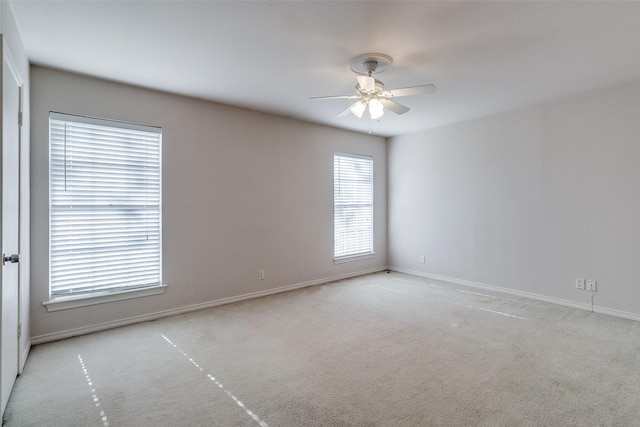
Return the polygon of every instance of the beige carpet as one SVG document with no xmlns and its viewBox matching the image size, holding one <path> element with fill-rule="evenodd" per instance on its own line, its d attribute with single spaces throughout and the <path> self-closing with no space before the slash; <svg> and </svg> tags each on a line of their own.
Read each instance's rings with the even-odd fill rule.
<svg viewBox="0 0 640 427">
<path fill-rule="evenodd" d="M 5 415 L 6 426 L 457 426 L 549 426 L 640 425 L 640 323 L 396 273 L 380 273 L 113 330 L 35 347 L 15 387 Z"/>
</svg>

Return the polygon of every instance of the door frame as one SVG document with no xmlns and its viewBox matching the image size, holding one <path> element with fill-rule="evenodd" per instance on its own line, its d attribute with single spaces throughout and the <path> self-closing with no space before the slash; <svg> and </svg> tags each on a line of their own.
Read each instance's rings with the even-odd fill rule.
<svg viewBox="0 0 640 427">
<path fill-rule="evenodd" d="M 23 210 L 24 192 L 23 178 L 22 175 L 23 170 L 22 166 L 24 153 L 22 125 L 23 107 L 23 95 L 24 81 L 19 71 L 6 39 L 3 34 L 0 34 L 2 50 L 2 62 L 6 64 L 13 76 L 5 76 L 0 72 L 2 79 L 1 84 L 5 78 L 13 78 L 18 86 L 18 111 L 19 117 L 15 117 L 18 122 L 18 162 L 17 166 L 18 186 L 18 250 L 22 255 L 25 245 L 23 227 L 25 218 Z M 28 324 L 23 317 L 29 314 L 24 312 L 22 305 L 24 296 L 23 288 L 24 280 L 24 260 L 21 255 L 21 261 L 18 265 L 17 310 L 18 323 L 17 340 L 17 370 L 18 376 L 23 370 L 30 345 L 23 346 L 23 341 L 22 337 L 27 331 L 22 331 L 22 324 Z M 2 215 L 3 198 L 2 191 L 2 174 L 0 165 L 0 242 L 2 242 L 2 226 L 4 219 Z M 0 133 L 0 160 L 4 142 Z M 4 107 L 4 97 L 0 102 L 0 106 Z M 2 275 L 0 275 L 0 290 L 2 283 Z"/>
</svg>

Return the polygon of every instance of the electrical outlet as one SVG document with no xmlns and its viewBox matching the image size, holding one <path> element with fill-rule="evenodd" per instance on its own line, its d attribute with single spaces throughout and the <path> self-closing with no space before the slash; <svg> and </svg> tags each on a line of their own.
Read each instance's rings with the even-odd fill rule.
<svg viewBox="0 0 640 427">
<path fill-rule="evenodd" d="M 584 290 L 585 288 L 585 279 L 583 278 L 576 278 L 576 289 L 579 289 Z"/>
<path fill-rule="evenodd" d="M 421 264 L 425 264 L 426 260 L 426 259 L 425 255 L 421 255 L 423 256 L 420 256 L 420 262 Z"/>
<path fill-rule="evenodd" d="M 264 270 L 259 270 L 258 275 L 258 279 L 260 280 L 264 280 Z"/>
<path fill-rule="evenodd" d="M 586 280 L 586 289 L 587 291 L 596 292 L 596 280 Z"/>
</svg>

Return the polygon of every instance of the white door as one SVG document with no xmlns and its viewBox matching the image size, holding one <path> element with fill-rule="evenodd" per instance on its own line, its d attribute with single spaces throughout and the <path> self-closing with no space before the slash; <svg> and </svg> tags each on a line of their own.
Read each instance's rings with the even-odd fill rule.
<svg viewBox="0 0 640 427">
<path fill-rule="evenodd" d="M 2 215 L 2 270 L 1 317 L 0 388 L 1 414 L 3 414 L 12 388 L 18 373 L 19 353 L 19 338 L 18 334 L 20 265 L 19 260 L 19 201 L 20 183 L 19 179 L 20 147 L 19 113 L 20 109 L 20 81 L 7 55 L 6 46 L 3 45 L 2 86 Z"/>
</svg>

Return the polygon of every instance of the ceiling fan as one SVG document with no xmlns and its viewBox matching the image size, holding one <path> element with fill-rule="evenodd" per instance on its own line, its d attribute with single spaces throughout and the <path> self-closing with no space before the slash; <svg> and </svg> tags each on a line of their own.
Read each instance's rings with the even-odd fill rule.
<svg viewBox="0 0 640 427">
<path fill-rule="evenodd" d="M 357 56 L 351 60 L 351 70 L 357 74 L 356 78 L 358 82 L 355 87 L 357 95 L 348 95 L 313 97 L 309 98 L 313 100 L 324 99 L 359 99 L 341 113 L 337 117 L 347 116 L 350 112 L 360 119 L 368 108 L 371 119 L 376 120 L 380 119 L 384 113 L 385 108 L 397 114 L 403 114 L 411 110 L 409 108 L 391 99 L 398 97 L 434 93 L 436 89 L 435 85 L 431 84 L 386 90 L 383 83 L 371 75 L 383 71 L 394 61 L 387 54 L 371 53 Z"/>
</svg>

